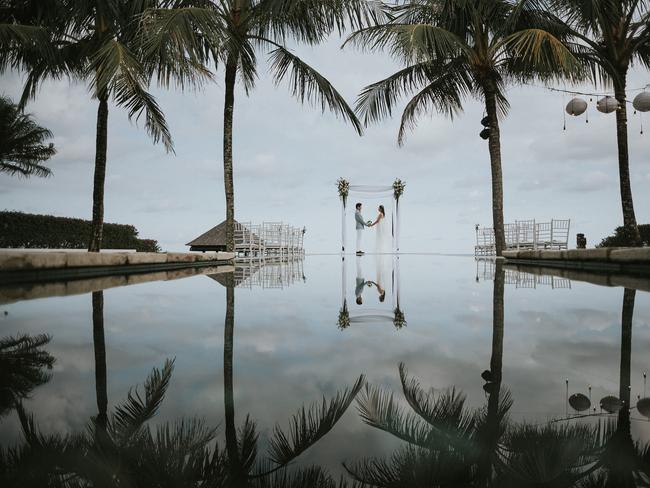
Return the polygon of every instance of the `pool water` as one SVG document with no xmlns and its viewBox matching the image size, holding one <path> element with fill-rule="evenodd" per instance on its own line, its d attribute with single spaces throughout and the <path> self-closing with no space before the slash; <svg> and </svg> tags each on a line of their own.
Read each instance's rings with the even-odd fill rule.
<svg viewBox="0 0 650 488">
<path fill-rule="evenodd" d="M 165 398 L 151 424 L 195 416 L 218 428 L 217 438 L 222 445 L 228 429 L 227 414 L 240 427 L 248 416 L 255 422 L 261 457 L 276 425 L 288 431 L 290 417 L 302 407 L 334 397 L 338 391 L 351 387 L 362 374 L 367 384 L 395 394 L 395 400 L 407 411 L 400 380 L 400 363 L 435 397 L 451 387 L 465 395 L 467 409 L 484 409 L 493 393 L 485 377 L 512 395 L 511 422 L 539 426 L 583 423 L 593 425 L 608 417 L 598 403 L 606 396 L 620 397 L 627 381 L 631 404 L 646 396 L 644 374 L 650 367 L 650 293 L 605 287 L 577 281 L 495 268 L 494 262 L 475 261 L 473 257 L 420 255 L 347 257 L 308 255 L 303 262 L 239 270 L 234 278 L 200 275 L 173 281 L 150 282 L 81 295 L 28 300 L 0 305 L 0 337 L 46 334 L 52 338 L 43 348 L 56 359 L 48 382 L 34 388 L 22 403 L 44 434 L 81 432 L 98 412 L 96 370 L 97 329 L 103 318 L 108 413 L 124 400 L 132 387 L 142 384 L 154 367 L 161 368 L 168 357 L 176 360 Z M 320 465 L 336 476 L 348 476 L 341 464 L 351 465 L 365 458 L 388 458 L 405 442 L 364 422 L 354 401 L 331 431 L 298 458 L 298 466 Z M 0 437 L 5 447 L 23 441 L 16 411 L 7 411 L 0 419 Z M 650 441 L 650 422 L 634 407 L 630 413 L 631 437 L 642 442 Z M 591 402 L 583 420 L 562 420 L 578 414 L 567 401 L 567 396 L 582 392 Z"/>
</svg>

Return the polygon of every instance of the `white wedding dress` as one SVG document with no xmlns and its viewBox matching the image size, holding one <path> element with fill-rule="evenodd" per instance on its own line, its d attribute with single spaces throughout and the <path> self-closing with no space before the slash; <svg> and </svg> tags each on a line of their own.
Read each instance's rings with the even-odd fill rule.
<svg viewBox="0 0 650 488">
<path fill-rule="evenodd" d="M 386 217 L 385 217 L 378 221 L 378 223 L 374 227 L 376 231 L 376 243 L 375 252 L 378 254 L 391 253 L 392 249 L 392 234 L 388 220 Z"/>
</svg>

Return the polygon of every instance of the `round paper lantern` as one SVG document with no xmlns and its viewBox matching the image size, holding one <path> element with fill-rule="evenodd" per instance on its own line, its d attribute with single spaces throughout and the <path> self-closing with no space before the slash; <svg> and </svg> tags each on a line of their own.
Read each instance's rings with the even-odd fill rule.
<svg viewBox="0 0 650 488">
<path fill-rule="evenodd" d="M 610 96 L 605 97 L 600 99 L 597 103 L 597 110 L 603 113 L 610 113 L 616 111 L 619 106 L 619 102 L 615 98 Z"/>
<path fill-rule="evenodd" d="M 570 395 L 569 399 L 569 403 L 574 410 L 581 412 L 589 409 L 591 405 L 591 402 L 587 396 L 580 393 Z"/>
<path fill-rule="evenodd" d="M 482 139 L 486 140 L 489 138 L 490 132 L 489 128 L 485 128 L 479 134 Z"/>
<path fill-rule="evenodd" d="M 639 399 L 637 403 L 637 409 L 640 414 L 647 418 L 650 418 L 650 398 L 645 398 Z"/>
<path fill-rule="evenodd" d="M 585 100 L 576 97 L 569 101 L 565 109 L 568 114 L 574 116 L 578 116 L 583 114 L 587 109 L 587 103 Z"/>
<path fill-rule="evenodd" d="M 622 408 L 622 404 L 620 400 L 616 397 L 612 396 L 606 396 L 600 400 L 600 407 L 608 413 L 612 414 L 618 412 Z"/>
<path fill-rule="evenodd" d="M 633 101 L 633 105 L 634 109 L 640 112 L 646 112 L 650 111 L 650 92 L 643 91 L 636 96 Z"/>
</svg>

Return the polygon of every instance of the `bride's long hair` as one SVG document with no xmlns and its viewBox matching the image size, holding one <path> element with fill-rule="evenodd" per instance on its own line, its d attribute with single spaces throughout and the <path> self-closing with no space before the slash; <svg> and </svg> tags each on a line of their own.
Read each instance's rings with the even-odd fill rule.
<svg viewBox="0 0 650 488">
<path fill-rule="evenodd" d="M 379 210 L 381 214 L 385 217 L 385 210 L 383 205 L 379 205 Z"/>
</svg>

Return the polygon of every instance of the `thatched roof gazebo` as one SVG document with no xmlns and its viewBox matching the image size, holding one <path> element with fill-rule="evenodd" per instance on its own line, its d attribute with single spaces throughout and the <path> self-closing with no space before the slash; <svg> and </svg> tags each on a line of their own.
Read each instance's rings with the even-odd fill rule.
<svg viewBox="0 0 650 488">
<path fill-rule="evenodd" d="M 190 251 L 226 251 L 226 221 L 223 222 L 212 228 L 185 245 L 190 246 Z M 235 226 L 239 223 L 235 222 Z"/>
</svg>

